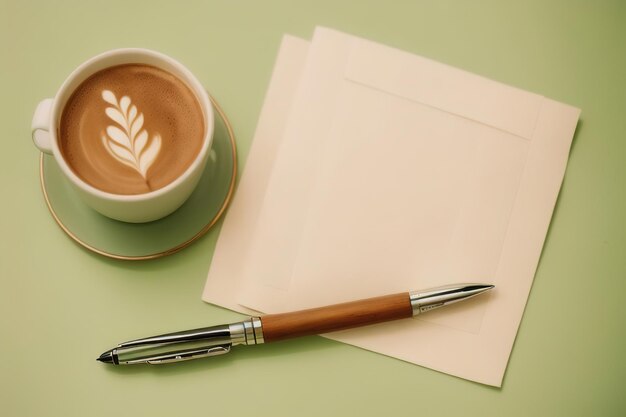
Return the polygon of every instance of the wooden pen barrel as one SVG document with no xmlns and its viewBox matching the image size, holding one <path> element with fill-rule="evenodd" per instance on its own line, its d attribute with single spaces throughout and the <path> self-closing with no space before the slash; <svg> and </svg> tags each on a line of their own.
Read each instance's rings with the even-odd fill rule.
<svg viewBox="0 0 626 417">
<path fill-rule="evenodd" d="M 371 324 L 412 317 L 412 310 L 409 292 L 395 294 L 355 301 L 323 307 L 287 313 L 266 315 L 261 318 L 264 339 L 265 343 L 278 341 L 290 338 L 325 333 Z"/>
</svg>

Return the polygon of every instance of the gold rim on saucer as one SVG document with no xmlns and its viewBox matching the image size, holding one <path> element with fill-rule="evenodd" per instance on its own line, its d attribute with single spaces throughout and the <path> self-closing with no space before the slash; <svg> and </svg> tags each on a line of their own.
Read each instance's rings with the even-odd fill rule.
<svg viewBox="0 0 626 417">
<path fill-rule="evenodd" d="M 40 175 L 40 182 L 44 198 L 47 206 L 54 220 L 59 226 L 74 242 L 91 251 L 106 257 L 121 260 L 146 260 L 164 257 L 178 252 L 190 245 L 204 235 L 219 220 L 226 209 L 232 197 L 237 173 L 237 155 L 236 144 L 233 129 L 227 117 L 221 107 L 213 97 L 209 95 L 212 105 L 222 119 L 227 130 L 232 149 L 232 176 L 230 182 L 228 191 L 222 205 L 214 217 L 194 235 L 187 240 L 167 250 L 156 253 L 145 255 L 130 256 L 111 253 L 95 247 L 87 243 L 82 240 L 65 226 L 55 211 L 51 203 L 47 192 L 44 174 L 44 154 L 41 152 L 39 165 Z"/>
</svg>

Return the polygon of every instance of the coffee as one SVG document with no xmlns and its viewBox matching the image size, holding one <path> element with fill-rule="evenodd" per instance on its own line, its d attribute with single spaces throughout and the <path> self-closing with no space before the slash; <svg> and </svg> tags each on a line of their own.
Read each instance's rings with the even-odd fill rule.
<svg viewBox="0 0 626 417">
<path fill-rule="evenodd" d="M 146 64 L 125 64 L 104 69 L 90 76 L 75 89 L 65 105 L 59 122 L 58 141 L 61 154 L 74 173 L 84 181 L 96 188 L 109 193 L 129 195 L 146 193 L 164 187 L 176 179 L 190 166 L 201 150 L 205 134 L 204 116 L 199 102 L 192 90 L 181 80 L 167 71 Z"/>
</svg>

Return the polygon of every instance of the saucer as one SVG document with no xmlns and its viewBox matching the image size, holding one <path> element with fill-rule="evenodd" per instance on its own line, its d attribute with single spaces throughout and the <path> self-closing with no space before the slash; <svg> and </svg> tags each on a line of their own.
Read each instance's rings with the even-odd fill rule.
<svg viewBox="0 0 626 417">
<path fill-rule="evenodd" d="M 100 214 L 83 203 L 71 187 L 52 156 L 42 153 L 40 159 L 40 179 L 42 190 L 46 203 L 53 218 L 65 233 L 78 244 L 91 251 L 110 258 L 126 260 L 144 260 L 158 258 L 178 252 L 199 239 L 214 225 L 224 212 L 233 194 L 237 169 L 236 145 L 232 128 L 225 114 L 215 99 L 210 97 L 216 113 L 213 144 L 205 170 L 196 188 L 190 197 L 178 210 L 162 219 L 147 223 L 127 223 L 111 219 Z"/>
</svg>

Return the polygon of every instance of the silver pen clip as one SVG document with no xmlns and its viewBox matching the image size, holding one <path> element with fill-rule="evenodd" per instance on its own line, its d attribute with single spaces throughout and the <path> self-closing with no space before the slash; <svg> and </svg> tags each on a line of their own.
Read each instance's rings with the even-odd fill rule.
<svg viewBox="0 0 626 417">
<path fill-rule="evenodd" d="M 223 345 L 218 345 L 211 347 L 194 350 L 185 350 L 178 352 L 170 352 L 170 353 L 158 356 L 154 356 L 145 360 L 145 363 L 152 364 L 163 364 L 188 360 L 224 354 L 229 353 L 231 349 L 232 344 L 225 344 Z"/>
</svg>

